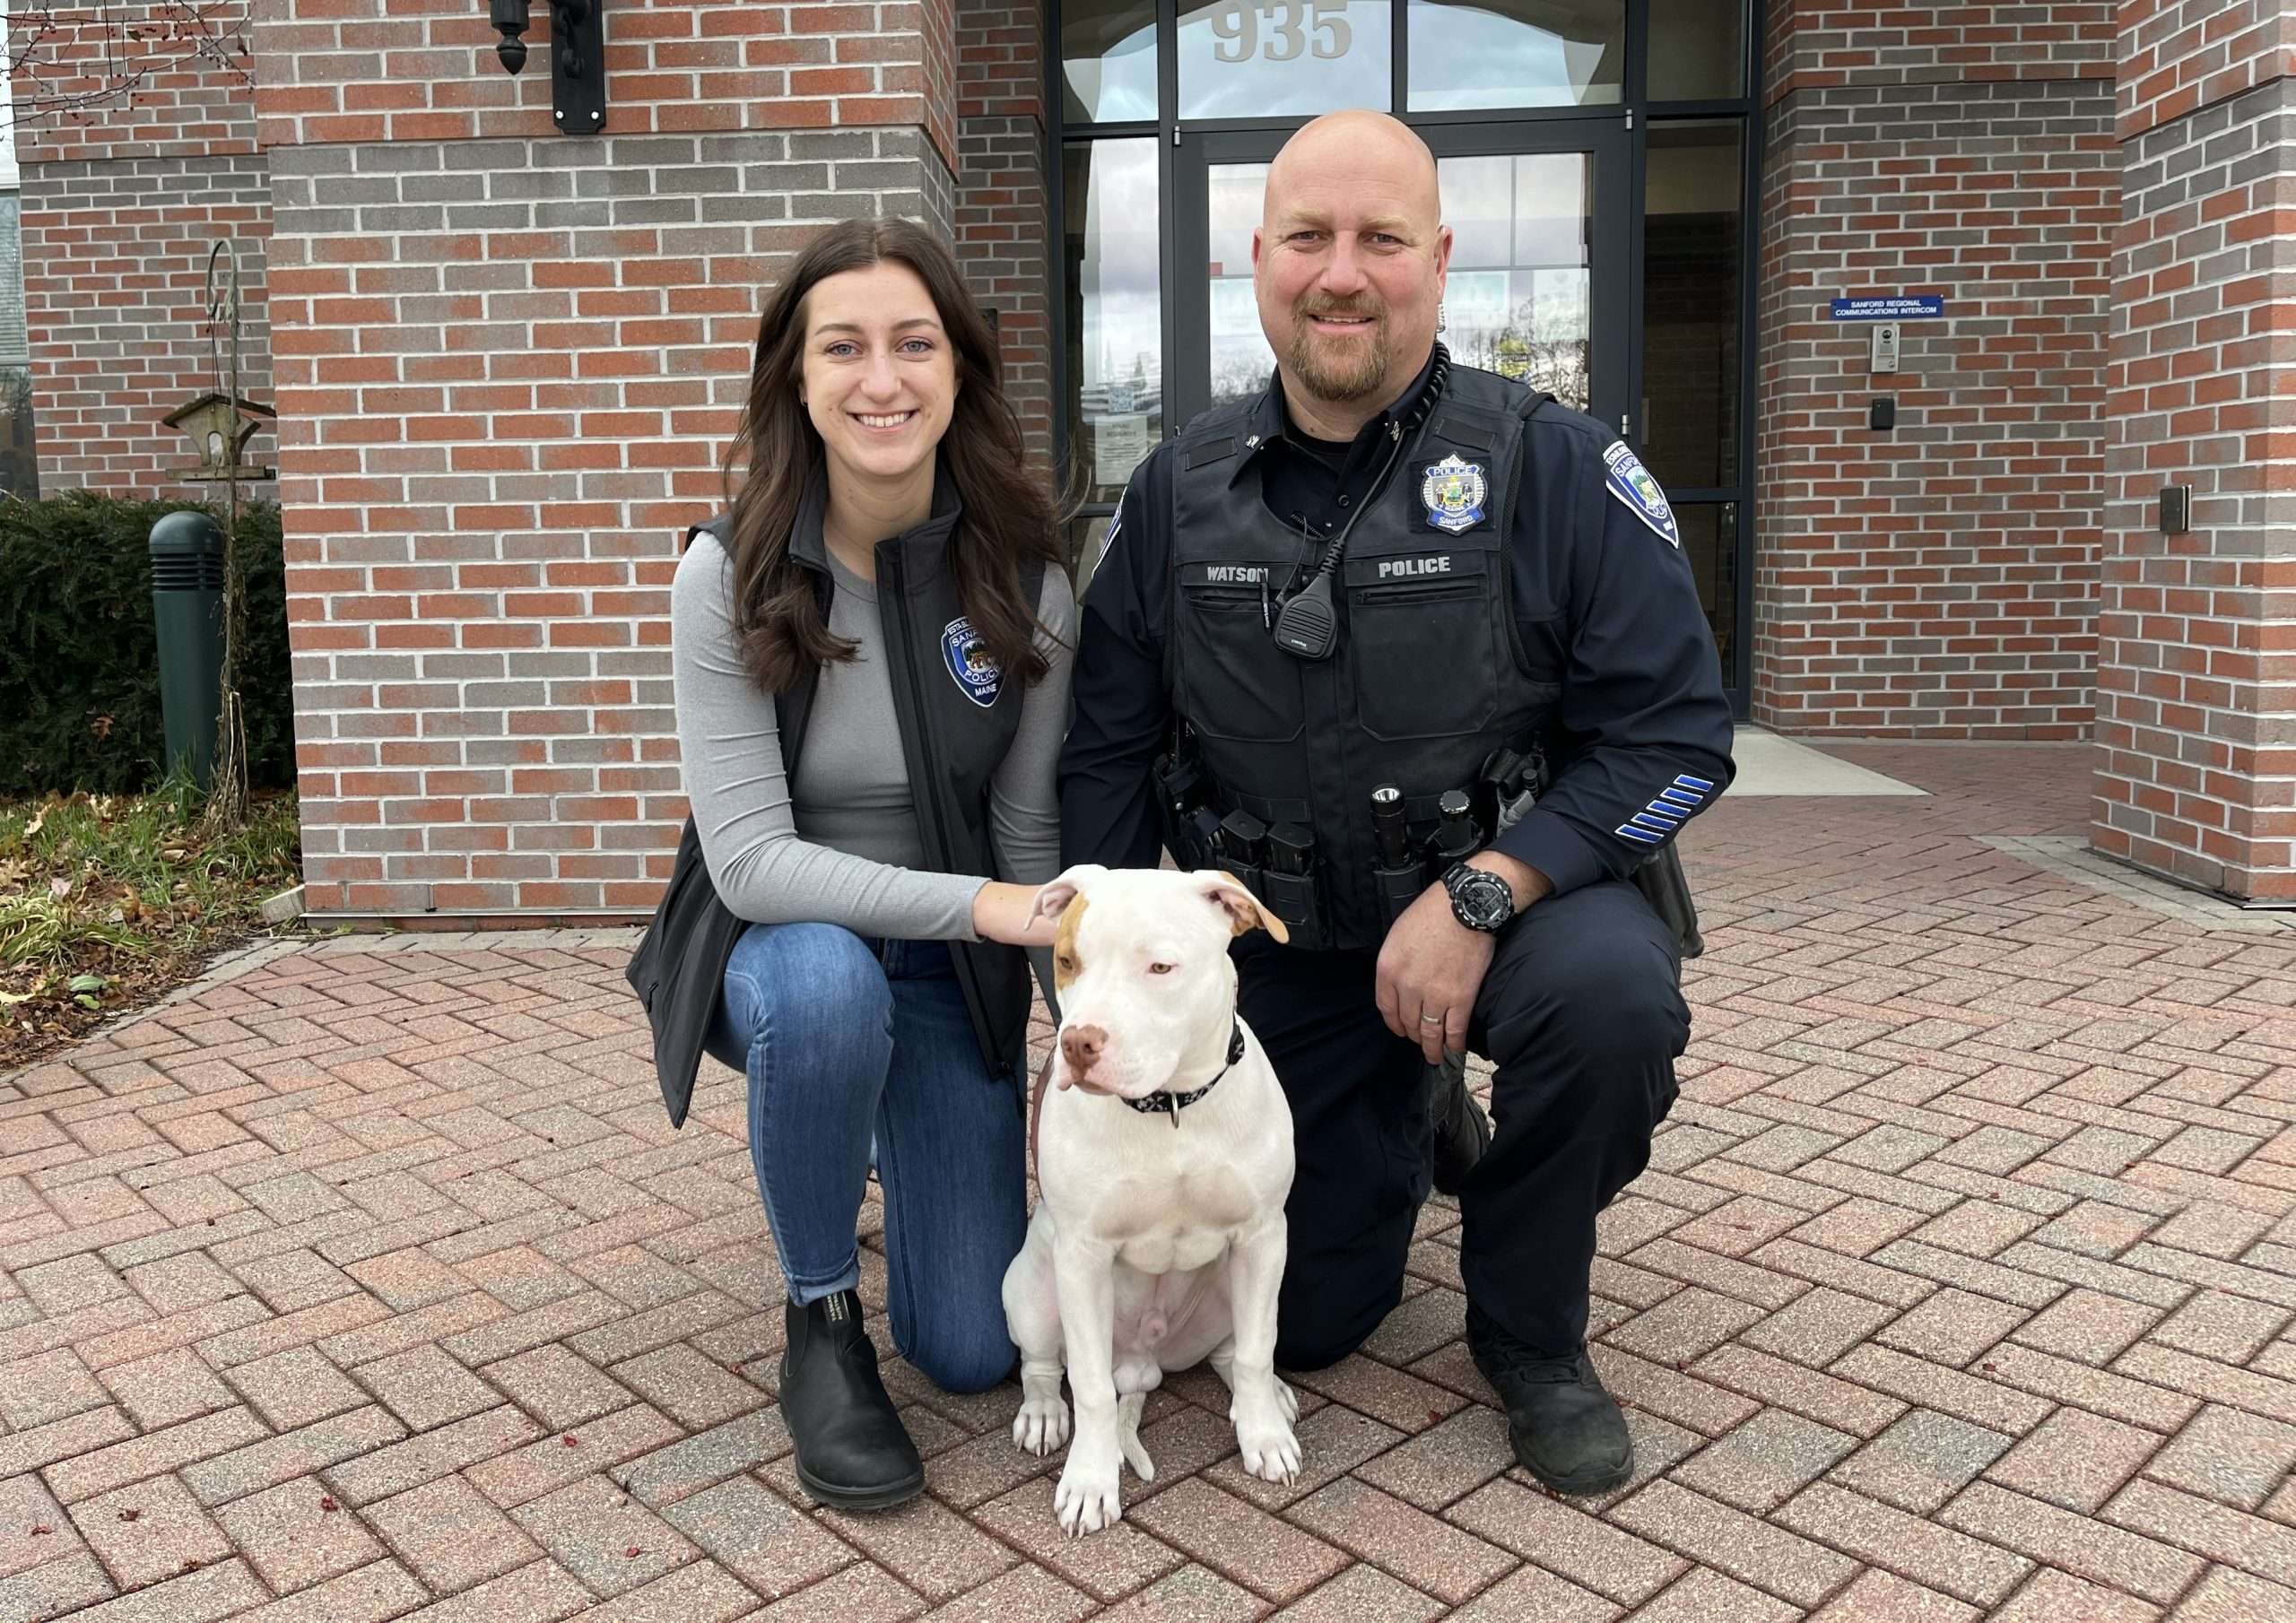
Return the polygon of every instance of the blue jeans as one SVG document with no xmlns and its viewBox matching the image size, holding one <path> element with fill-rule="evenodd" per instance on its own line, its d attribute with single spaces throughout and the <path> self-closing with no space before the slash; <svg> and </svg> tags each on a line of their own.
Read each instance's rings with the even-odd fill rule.
<svg viewBox="0 0 2296 1623">
<path fill-rule="evenodd" d="M 891 1329 L 898 1352 L 945 1390 L 971 1393 L 996 1384 L 1014 1364 L 1001 1301 L 1002 1275 L 1026 1236 L 1022 1089 L 985 1066 L 946 945 L 937 942 L 867 941 L 839 926 L 813 923 L 748 926 L 731 956 L 708 1051 L 747 1075 L 750 1149 L 789 1298 L 800 1306 L 859 1283 L 857 1221 L 873 1156 L 883 1195 Z"/>
</svg>

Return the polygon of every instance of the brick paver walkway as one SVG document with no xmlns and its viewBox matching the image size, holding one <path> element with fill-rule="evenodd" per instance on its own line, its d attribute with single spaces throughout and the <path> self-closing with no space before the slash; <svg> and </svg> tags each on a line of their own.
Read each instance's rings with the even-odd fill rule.
<svg viewBox="0 0 2296 1623">
<path fill-rule="evenodd" d="M 1152 1488 L 1130 1480 L 1121 1527 L 1072 1544 L 1051 1523 L 1051 1471 L 1010 1445 L 1013 1391 L 954 1400 L 892 1368 L 927 1463 L 929 1497 L 891 1516 L 819 1513 L 796 1490 L 772 1393 L 780 1316 L 734 1078 L 713 1071 L 684 1133 L 665 1127 L 621 971 L 626 935 L 495 944 L 328 942 L 289 951 L 0 1087 L 0 1623 L 76 1614 L 94 1623 L 591 1619 L 1253 1618 L 1680 1620 L 2018 1619 L 2022 1623 L 2296 1618 L 2296 932 L 2100 890 L 2035 861 L 2086 816 L 2088 753 L 2076 749 L 1869 746 L 1842 752 L 1935 792 L 1930 800 L 1726 800 L 1687 837 L 1712 946 L 1688 979 L 1698 1018 L 1683 1096 L 1647 1175 L 1606 1215 L 1596 1315 L 1605 1376 L 1631 1403 L 1641 1470 L 1631 1488 L 1596 1502 L 1554 1500 L 1509 1467 L 1501 1425 L 1462 1347 L 1454 1211 L 1426 1210 L 1407 1299 L 1360 1358 L 1301 1381 L 1307 1476 L 1284 1490 L 1244 1477 L 1210 1378 L 1181 1376 L 1151 1403 Z"/>
</svg>

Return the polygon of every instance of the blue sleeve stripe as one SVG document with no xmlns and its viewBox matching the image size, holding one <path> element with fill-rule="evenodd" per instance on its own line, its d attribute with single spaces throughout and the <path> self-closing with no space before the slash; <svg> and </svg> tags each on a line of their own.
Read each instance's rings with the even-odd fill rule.
<svg viewBox="0 0 2296 1623">
<path fill-rule="evenodd" d="M 1640 821 L 1647 826 L 1657 826 L 1670 829 L 1678 828 L 1688 820 L 1681 814 L 1654 803 L 1633 815 L 1630 820 Z"/>
<path fill-rule="evenodd" d="M 1701 803 L 1701 797 L 1678 789 L 1668 788 L 1660 791 L 1657 799 L 1652 804 L 1665 803 L 1678 806 L 1689 811 L 1695 811 Z"/>
<path fill-rule="evenodd" d="M 1674 781 L 1675 786 L 1692 789 L 1703 793 L 1711 791 L 1715 786 L 1711 781 L 1688 774 L 1677 775 Z"/>
<path fill-rule="evenodd" d="M 1630 825 L 1622 825 L 1613 831 L 1621 837 L 1643 844 L 1656 846 L 1663 843 L 1664 837 Z"/>
</svg>

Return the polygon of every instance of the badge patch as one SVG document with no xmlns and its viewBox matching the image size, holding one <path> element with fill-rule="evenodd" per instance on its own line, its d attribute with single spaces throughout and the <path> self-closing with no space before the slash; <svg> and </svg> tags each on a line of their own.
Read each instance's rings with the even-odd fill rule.
<svg viewBox="0 0 2296 1623">
<path fill-rule="evenodd" d="M 1607 471 L 1606 484 L 1611 492 L 1671 545 L 1680 548 L 1679 529 L 1663 490 L 1624 442 L 1613 442 L 1604 455 Z"/>
<path fill-rule="evenodd" d="M 990 658 L 987 648 L 974 632 L 968 619 L 961 616 L 946 625 L 942 639 L 944 660 L 952 678 L 969 699 L 986 709 L 994 706 L 1001 688 L 1001 672 Z"/>
<path fill-rule="evenodd" d="M 1482 465 L 1465 462 L 1455 454 L 1425 469 L 1422 491 L 1430 525 L 1451 534 L 1460 534 L 1483 519 L 1487 483 Z"/>
</svg>

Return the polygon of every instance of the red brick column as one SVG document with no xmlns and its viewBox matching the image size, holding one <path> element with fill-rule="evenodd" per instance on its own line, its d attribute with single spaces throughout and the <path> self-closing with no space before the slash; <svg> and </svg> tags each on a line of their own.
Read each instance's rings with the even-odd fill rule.
<svg viewBox="0 0 2296 1623">
<path fill-rule="evenodd" d="M 526 72 L 514 80 L 498 66 L 484 4 L 416 8 L 391 0 L 280 0 L 259 29 L 257 102 L 277 214 L 272 281 L 309 904 L 316 913 L 484 918 L 627 916 L 651 908 L 683 815 L 667 655 L 667 589 L 683 527 L 722 505 L 721 463 L 744 391 L 757 311 L 776 269 L 824 222 L 857 213 L 906 214 L 950 230 L 957 138 L 951 1 L 613 0 L 605 15 L 610 107 L 604 137 L 558 136 L 550 118 L 546 8 L 536 0 Z"/>
<path fill-rule="evenodd" d="M 1048 196 L 1045 178 L 1044 15 L 1039 0 L 959 0 L 957 30 L 960 150 L 955 245 L 974 291 L 997 313 L 1007 384 L 1034 456 L 1048 459 L 1052 444 L 1051 344 L 1048 275 Z"/>
<path fill-rule="evenodd" d="M 2109 456 L 2100 629 L 2098 805 L 2092 837 L 2098 849 L 2203 888 L 2258 903 L 2296 904 L 2296 23 L 2276 0 L 2211 0 L 2211 4 L 2132 4 L 2122 7 L 2117 130 L 2121 148 L 2124 221 L 2115 247 Z M 2171 483 L 2191 487 L 2190 531 L 2164 535 L 2157 521 L 2160 490 Z"/>
<path fill-rule="evenodd" d="M 2091 726 L 2109 242 L 2120 206 L 2110 100 L 2114 6 L 2057 4 L 2006 22 L 1970 6 L 1918 7 L 1883 13 L 1829 0 L 1770 0 L 1759 303 L 1753 717 L 1788 731 L 1937 737 L 2078 738 Z M 1906 323 L 1900 372 L 1869 377 L 1866 326 L 1829 318 L 1833 297 L 1899 293 L 1942 295 L 1947 318 Z M 1894 396 L 1896 429 L 1868 429 L 1868 402 Z"/>
<path fill-rule="evenodd" d="M 169 34 L 147 0 L 125 0 L 108 8 L 57 8 L 55 29 L 22 42 L 28 56 L 12 80 L 22 190 L 22 256 L 40 486 L 44 495 L 78 487 L 149 497 L 188 498 L 201 490 L 165 476 L 193 459 L 184 440 L 161 420 L 217 385 L 203 298 L 209 254 L 220 236 L 236 240 L 242 300 L 240 390 L 266 401 L 273 391 L 265 273 L 272 217 L 247 65 L 235 48 L 250 31 L 244 7 L 204 8 L 213 30 L 204 51 Z M 268 461 L 273 442 L 263 437 L 253 448 Z"/>
</svg>

